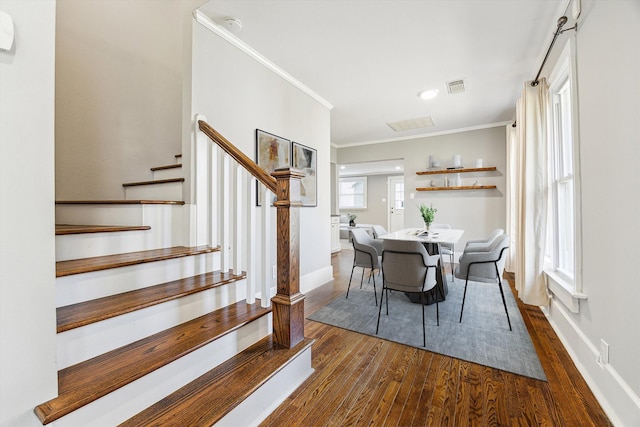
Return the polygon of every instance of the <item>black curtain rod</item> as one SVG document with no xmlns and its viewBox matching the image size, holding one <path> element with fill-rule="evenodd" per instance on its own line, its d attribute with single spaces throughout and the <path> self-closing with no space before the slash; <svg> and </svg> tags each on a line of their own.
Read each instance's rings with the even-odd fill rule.
<svg viewBox="0 0 640 427">
<path fill-rule="evenodd" d="M 539 70 L 534 80 L 530 85 L 534 87 L 539 84 L 539 78 L 542 71 L 550 53 L 558 36 L 566 31 L 572 30 L 573 29 L 577 29 L 577 22 L 573 27 L 563 30 L 562 31 L 562 27 L 567 23 L 568 19 L 566 16 L 563 16 L 557 20 L 557 28 L 554 34 L 553 38 L 544 58 Z"/>
</svg>

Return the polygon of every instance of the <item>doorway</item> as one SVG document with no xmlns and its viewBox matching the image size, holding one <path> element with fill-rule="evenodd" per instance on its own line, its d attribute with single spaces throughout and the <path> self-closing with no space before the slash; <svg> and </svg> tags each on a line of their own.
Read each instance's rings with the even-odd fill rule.
<svg viewBox="0 0 640 427">
<path fill-rule="evenodd" d="M 388 226 L 389 232 L 393 232 L 398 231 L 404 228 L 404 209 L 405 205 L 404 200 L 404 176 L 392 176 L 388 178 L 388 202 L 387 206 L 388 218 Z"/>
</svg>

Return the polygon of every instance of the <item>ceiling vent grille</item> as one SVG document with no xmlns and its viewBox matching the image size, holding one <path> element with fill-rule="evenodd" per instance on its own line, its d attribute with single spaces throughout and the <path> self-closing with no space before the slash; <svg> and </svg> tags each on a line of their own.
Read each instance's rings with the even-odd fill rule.
<svg viewBox="0 0 640 427">
<path fill-rule="evenodd" d="M 447 82 L 447 89 L 449 94 L 454 94 L 461 93 L 465 92 L 465 89 L 464 80 L 454 80 L 456 81 Z"/>
<path fill-rule="evenodd" d="M 398 132 L 429 127 L 434 126 L 434 123 L 430 115 L 426 117 L 424 117 L 393 122 L 386 123 L 393 131 Z"/>
</svg>

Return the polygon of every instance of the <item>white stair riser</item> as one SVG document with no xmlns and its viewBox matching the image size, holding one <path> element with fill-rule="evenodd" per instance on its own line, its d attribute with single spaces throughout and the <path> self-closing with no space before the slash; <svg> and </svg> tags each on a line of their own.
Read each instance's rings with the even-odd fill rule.
<svg viewBox="0 0 640 427">
<path fill-rule="evenodd" d="M 147 204 L 143 205 L 137 204 L 132 205 L 120 204 L 112 205 L 104 204 L 64 204 L 56 206 L 56 224 L 97 225 L 148 226 L 162 230 L 185 232 L 183 224 L 188 217 L 188 206 L 180 205 Z"/>
<path fill-rule="evenodd" d="M 220 252 L 215 252 L 123 267 L 61 277 L 56 279 L 56 306 L 59 307 L 86 301 L 172 281 L 183 278 L 218 270 L 220 265 Z"/>
<path fill-rule="evenodd" d="M 61 261 L 85 258 L 164 248 L 183 245 L 182 237 L 178 237 L 176 233 L 166 233 L 156 227 L 149 230 L 139 230 L 115 232 L 87 233 L 82 234 L 60 235 L 56 236 L 56 261 Z"/>
<path fill-rule="evenodd" d="M 311 361 L 311 347 L 309 347 L 292 360 L 265 383 L 244 400 L 217 423 L 215 427 L 257 426 L 309 377 L 314 372 Z"/>
<path fill-rule="evenodd" d="M 158 200 L 179 201 L 183 200 L 183 182 L 176 182 L 174 183 L 162 183 L 156 184 L 125 187 L 125 200 Z"/>
<path fill-rule="evenodd" d="M 241 328 L 230 333 L 208 345 L 189 354 L 71 413 L 61 418 L 51 425 L 56 427 L 99 426 L 111 426 L 119 424 L 160 400 L 171 393 L 210 370 L 269 334 L 272 328 L 271 313 Z"/>
<path fill-rule="evenodd" d="M 183 172 L 181 167 L 178 168 L 164 169 L 153 171 L 153 179 L 156 180 L 162 179 L 183 178 Z"/>
<path fill-rule="evenodd" d="M 237 302 L 246 298 L 246 281 L 242 280 L 146 308 L 57 334 L 57 361 L 59 370 L 123 346 L 226 306 Z"/>
</svg>

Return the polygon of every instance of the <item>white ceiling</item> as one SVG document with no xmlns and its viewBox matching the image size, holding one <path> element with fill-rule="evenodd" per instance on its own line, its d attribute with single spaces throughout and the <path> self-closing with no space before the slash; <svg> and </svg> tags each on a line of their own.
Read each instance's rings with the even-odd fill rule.
<svg viewBox="0 0 640 427">
<path fill-rule="evenodd" d="M 227 16 L 239 19 L 243 26 L 237 37 L 332 104 L 331 121 L 331 141 L 336 147 L 492 126 L 514 120 L 514 104 L 524 82 L 535 77 L 557 21 L 567 5 L 566 0 L 318 0 L 211 0 L 199 10 L 220 24 Z M 427 128 L 397 132 L 392 131 L 385 123 L 431 116 L 436 125 Z M 463 94 L 447 94 L 446 82 L 464 78 L 466 90 Z M 433 100 L 423 101 L 416 94 L 423 89 L 439 89 L 439 95 Z"/>
</svg>

